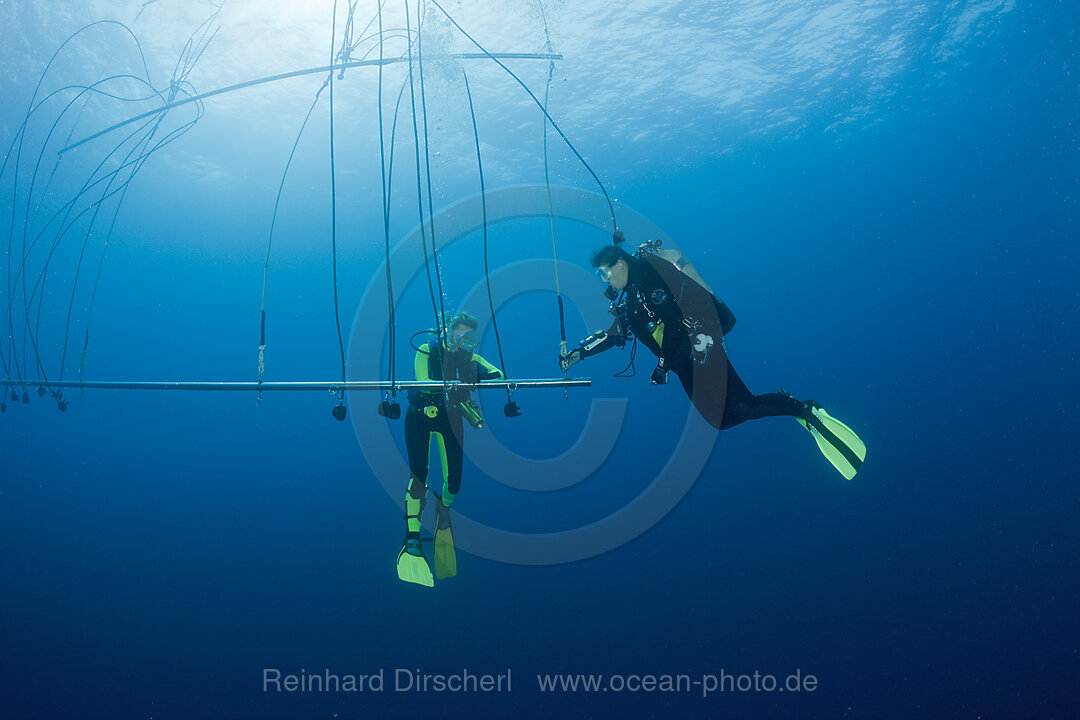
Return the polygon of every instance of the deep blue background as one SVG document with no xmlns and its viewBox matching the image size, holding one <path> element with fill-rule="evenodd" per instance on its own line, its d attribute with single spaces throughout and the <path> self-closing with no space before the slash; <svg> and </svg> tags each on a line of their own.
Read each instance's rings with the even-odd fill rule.
<svg viewBox="0 0 1080 720">
<path fill-rule="evenodd" d="M 267 397 L 258 407 L 250 396 L 77 393 L 63 416 L 48 401 L 12 406 L 0 418 L 0 603 L 0 697 L 6 717 L 499 717 L 952 717 L 1071 717 L 1078 711 L 1078 552 L 1075 419 L 1080 287 L 1076 246 L 1078 149 L 1075 12 L 1063 2 L 1016 10 L 991 43 L 968 51 L 966 68 L 916 98 L 899 95 L 883 119 L 838 138 L 811 126 L 797 142 L 762 145 L 619 181 L 619 199 L 654 220 L 684 247 L 740 318 L 729 344 L 732 361 L 753 390 L 814 397 L 858 430 L 870 449 L 866 467 L 850 484 L 833 472 L 798 425 L 779 418 L 748 424 L 723 434 L 700 480 L 676 510 L 652 530 L 617 551 L 571 565 L 539 568 L 501 565 L 463 554 L 459 577 L 430 591 L 397 582 L 392 567 L 401 533 L 400 512 L 371 475 L 349 424 L 335 423 L 321 394 Z M 157 229 L 162 244 L 118 250 L 103 292 L 126 307 L 127 328 L 99 340 L 95 376 L 153 379 L 249 378 L 262 259 L 257 252 L 180 253 L 183 228 Z M 521 394 L 524 416 L 507 422 L 490 402 L 491 430 L 524 455 L 551 457 L 571 444 L 591 396 L 628 396 L 632 409 L 617 451 L 586 486 L 533 499 L 514 495 L 467 467 L 461 508 L 508 527 L 565 527 L 597 518 L 641 488 L 679 436 L 686 408 L 679 388 L 649 388 L 647 355 L 635 380 L 610 380 L 625 354 L 580 365 L 597 383 L 589 392 Z M 266 695 L 259 686 L 263 667 L 361 673 L 383 668 L 515 673 L 513 695 Z M 811 695 L 538 694 L 535 673 L 715 673 L 728 672 L 814 673 L 821 684 Z M 278 270 L 279 310 L 271 332 L 301 338 L 273 355 L 276 379 L 334 376 L 337 359 L 327 312 L 328 263 L 322 254 Z M 502 317 L 507 364 L 519 376 L 553 372 L 553 301 L 539 295 L 515 299 Z M 444 268 L 458 296 L 480 277 L 474 237 Z M 265 225 L 267 198 L 260 194 L 219 220 L 224 238 L 248 218 Z M 154 226 L 156 207 L 130 203 L 123 212 L 131 238 Z M 412 296 L 401 309 L 402 334 L 428 323 L 422 296 Z M 381 257 L 376 246 L 342 250 L 347 277 Z M 604 237 L 582 231 L 563 250 L 575 264 Z M 343 289 L 347 332 L 362 285 Z M 493 248 L 495 265 L 517 258 L 520 249 L 504 242 Z M 168 183 L 167 174 L 149 169 L 146 183 Z M 589 329 L 572 313 L 573 337 Z M 601 174 L 616 161 L 599 156 Z M 490 335 L 482 351 L 497 357 Z"/>
</svg>

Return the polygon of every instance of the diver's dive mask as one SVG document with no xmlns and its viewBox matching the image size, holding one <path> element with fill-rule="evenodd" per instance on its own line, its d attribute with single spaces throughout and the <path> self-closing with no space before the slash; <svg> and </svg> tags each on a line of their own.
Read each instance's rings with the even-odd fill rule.
<svg viewBox="0 0 1080 720">
<path fill-rule="evenodd" d="M 472 351 L 479 345 L 479 337 L 477 332 L 473 330 L 469 330 L 461 333 L 451 333 L 451 342 L 453 347 L 465 351 Z"/>
</svg>

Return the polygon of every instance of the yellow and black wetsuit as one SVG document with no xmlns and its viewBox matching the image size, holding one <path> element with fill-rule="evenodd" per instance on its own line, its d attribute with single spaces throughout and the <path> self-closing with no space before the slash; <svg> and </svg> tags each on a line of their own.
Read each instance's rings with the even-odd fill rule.
<svg viewBox="0 0 1080 720">
<path fill-rule="evenodd" d="M 462 413 L 456 402 L 448 402 L 442 389 L 411 391 L 409 407 L 405 415 L 404 428 L 410 471 L 406 500 L 408 537 L 419 537 L 420 527 L 419 515 L 426 492 L 429 463 L 429 448 L 433 437 L 437 441 L 443 474 L 441 500 L 444 506 L 449 507 L 460 490 L 463 462 L 462 433 L 463 426 Z M 437 380 L 459 380 L 469 383 L 502 378 L 501 371 L 481 356 L 470 351 L 450 351 L 438 343 L 433 347 L 426 343 L 419 348 L 415 358 L 415 378 L 420 381 Z"/>
</svg>

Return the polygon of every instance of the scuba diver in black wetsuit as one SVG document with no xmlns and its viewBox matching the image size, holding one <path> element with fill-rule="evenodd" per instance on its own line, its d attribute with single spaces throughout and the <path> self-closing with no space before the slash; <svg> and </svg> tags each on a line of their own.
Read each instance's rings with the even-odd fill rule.
<svg viewBox="0 0 1080 720">
<path fill-rule="evenodd" d="M 669 372 L 674 372 L 700 415 L 715 428 L 724 430 L 751 419 L 782 415 L 794 417 L 813 434 L 822 452 L 846 478 L 852 479 L 865 457 L 865 444 L 845 425 L 827 415 L 818 403 L 798 401 L 785 392 L 753 395 L 728 361 L 722 339 L 735 325 L 735 317 L 723 302 L 715 297 L 678 251 L 661 250 L 659 241 L 644 243 L 633 256 L 621 247 L 621 232 L 614 243 L 594 252 L 589 260 L 608 288 L 605 292 L 616 320 L 608 331 L 598 331 L 582 341 L 580 346 L 558 358 L 564 371 L 576 362 L 636 338 L 659 358 L 650 378 L 653 385 L 666 384 Z"/>
<path fill-rule="evenodd" d="M 409 407 L 405 414 L 404 429 L 410 472 L 406 495 L 407 536 L 397 560 L 398 577 L 402 580 L 428 586 L 434 585 L 432 572 L 423 554 L 420 533 L 422 513 L 426 499 L 430 444 L 433 437 L 438 445 L 443 476 L 442 492 L 435 492 L 436 508 L 436 526 L 434 538 L 435 576 L 441 579 L 456 575 L 456 560 L 449 511 L 460 489 L 463 463 L 463 418 L 475 428 L 483 427 L 483 417 L 466 390 L 452 390 L 448 393 L 440 389 L 414 390 L 409 393 Z M 446 323 L 444 332 L 436 333 L 439 339 L 419 346 L 414 363 L 416 380 L 459 380 L 468 384 L 502 378 L 502 372 L 474 351 L 478 344 L 477 319 L 469 313 L 459 312 Z"/>
</svg>

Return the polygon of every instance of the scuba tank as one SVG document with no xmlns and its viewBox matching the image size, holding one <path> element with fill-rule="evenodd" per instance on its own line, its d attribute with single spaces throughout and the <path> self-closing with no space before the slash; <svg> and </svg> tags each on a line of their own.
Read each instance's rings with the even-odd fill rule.
<svg viewBox="0 0 1080 720">
<path fill-rule="evenodd" d="M 640 244 L 635 254 L 639 257 L 648 254 L 655 255 L 669 262 L 688 277 L 706 289 L 712 295 L 713 290 L 682 251 L 677 249 L 662 249 L 662 239 L 655 239 Z"/>
<path fill-rule="evenodd" d="M 662 240 L 658 239 L 642 242 L 634 256 L 641 259 L 651 256 L 664 260 L 699 287 L 707 292 L 711 297 L 720 326 L 718 334 L 722 337 L 732 330 L 736 322 L 736 317 L 724 301 L 718 298 L 704 279 L 681 250 L 662 249 Z M 691 339 L 696 345 L 701 339 L 696 337 L 699 323 L 695 320 L 688 318 L 692 321 L 686 324 L 691 331 Z M 692 314 L 711 315 L 712 311 L 700 309 Z M 675 287 L 667 281 L 673 292 Z M 707 356 L 707 347 L 704 352 Z"/>
</svg>

